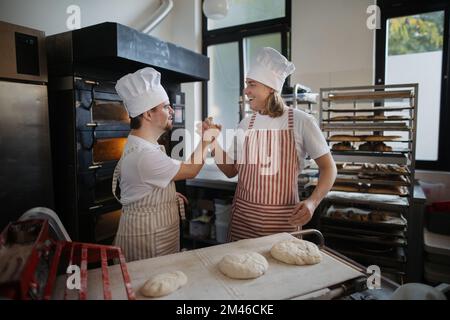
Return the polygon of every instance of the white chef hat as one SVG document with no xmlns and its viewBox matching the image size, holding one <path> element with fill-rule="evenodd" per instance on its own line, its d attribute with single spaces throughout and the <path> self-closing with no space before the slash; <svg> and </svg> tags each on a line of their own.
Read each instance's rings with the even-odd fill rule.
<svg viewBox="0 0 450 320">
<path fill-rule="evenodd" d="M 295 71 L 295 67 L 293 63 L 289 61 L 275 49 L 268 47 L 264 47 L 259 50 L 251 65 L 246 77 L 255 80 L 264 84 L 281 93 L 282 88 L 286 78 Z"/>
<path fill-rule="evenodd" d="M 115 88 L 118 94 L 122 99 L 130 117 L 135 117 L 155 107 L 164 102 L 169 100 L 167 93 L 160 83 L 161 75 L 158 71 L 150 67 L 141 69 L 132 74 L 127 74 L 117 81 Z"/>
</svg>

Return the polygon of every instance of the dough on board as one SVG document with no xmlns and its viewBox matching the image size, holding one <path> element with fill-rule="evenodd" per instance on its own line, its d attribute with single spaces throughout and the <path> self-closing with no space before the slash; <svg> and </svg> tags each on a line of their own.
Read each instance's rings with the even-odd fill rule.
<svg viewBox="0 0 450 320">
<path fill-rule="evenodd" d="M 272 257 L 282 262 L 289 264 L 302 265 L 306 265 L 317 264 L 322 260 L 322 256 L 317 246 L 313 243 L 308 241 L 297 239 L 291 239 L 289 240 L 284 240 L 277 243 L 271 248 L 271 253 Z"/>
<path fill-rule="evenodd" d="M 187 276 L 183 272 L 179 271 L 175 271 L 157 275 L 151 279 L 147 281 L 141 289 L 142 294 L 147 297 L 159 297 L 167 295 L 175 291 L 187 283 Z"/>
<path fill-rule="evenodd" d="M 234 279 L 251 279 L 259 277 L 263 275 L 267 271 L 268 267 L 268 263 L 264 256 L 258 253 L 254 252 L 250 252 L 246 253 L 240 253 L 230 254 L 223 257 L 219 264 L 219 268 L 222 273 L 227 276 Z"/>
</svg>

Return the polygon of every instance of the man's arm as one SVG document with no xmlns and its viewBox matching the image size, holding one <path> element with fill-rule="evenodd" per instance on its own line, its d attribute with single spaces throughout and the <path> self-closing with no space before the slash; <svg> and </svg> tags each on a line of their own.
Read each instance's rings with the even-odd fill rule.
<svg viewBox="0 0 450 320">
<path fill-rule="evenodd" d="M 319 169 L 319 177 L 317 185 L 315 189 L 309 198 L 299 203 L 293 211 L 293 215 L 288 222 L 293 225 L 304 225 L 311 220 L 315 210 L 322 200 L 331 189 L 336 178 L 337 170 L 335 163 L 330 153 L 328 153 L 316 159 L 315 160 Z"/>
<path fill-rule="evenodd" d="M 181 162 L 180 168 L 178 172 L 172 180 L 176 181 L 194 178 L 199 172 L 203 166 L 207 155 L 208 149 L 209 141 L 201 141 L 187 162 Z"/>
</svg>

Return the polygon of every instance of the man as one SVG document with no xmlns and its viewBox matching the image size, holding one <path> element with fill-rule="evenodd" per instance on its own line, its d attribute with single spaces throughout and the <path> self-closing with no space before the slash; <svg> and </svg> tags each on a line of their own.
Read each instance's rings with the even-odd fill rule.
<svg viewBox="0 0 450 320">
<path fill-rule="evenodd" d="M 177 198 L 174 181 L 194 178 L 202 168 L 210 141 L 202 141 L 191 156 L 190 162 L 180 162 L 167 156 L 163 147 L 157 143 L 158 138 L 166 131 L 172 129 L 172 120 L 174 112 L 171 106 L 166 92 L 160 82 L 161 74 L 154 69 L 147 67 L 136 72 L 125 76 L 117 81 L 116 90 L 123 101 L 131 120 L 130 124 L 131 130 L 122 156 L 115 170 L 113 180 L 113 192 L 116 196 L 117 180 L 120 187 L 120 196 L 117 197 L 122 204 L 122 213 L 117 234 L 115 240 L 115 245 L 121 247 L 127 261 L 139 260 L 174 253 L 179 251 L 179 218 Z M 194 159 L 200 159 L 199 163 L 194 163 Z"/>
</svg>

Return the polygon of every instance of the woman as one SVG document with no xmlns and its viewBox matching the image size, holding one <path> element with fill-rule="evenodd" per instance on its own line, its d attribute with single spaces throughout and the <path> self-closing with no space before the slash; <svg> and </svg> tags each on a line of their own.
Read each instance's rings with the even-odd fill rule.
<svg viewBox="0 0 450 320">
<path fill-rule="evenodd" d="M 216 143 L 216 162 L 221 171 L 228 177 L 238 176 L 238 182 L 233 203 L 229 239 L 233 241 L 241 239 L 258 237 L 281 232 L 293 232 L 312 218 L 314 211 L 333 185 L 336 175 L 336 167 L 326 142 L 314 118 L 304 112 L 286 107 L 280 94 L 286 77 L 293 73 L 295 66 L 277 51 L 266 47 L 259 51 L 247 75 L 245 94 L 254 113 L 240 122 L 238 129 L 245 131 L 245 137 L 237 140 L 238 159 L 230 161 L 231 157 Z M 318 164 L 320 174 L 317 186 L 309 198 L 299 203 L 298 186 L 297 179 L 307 154 Z"/>
</svg>

